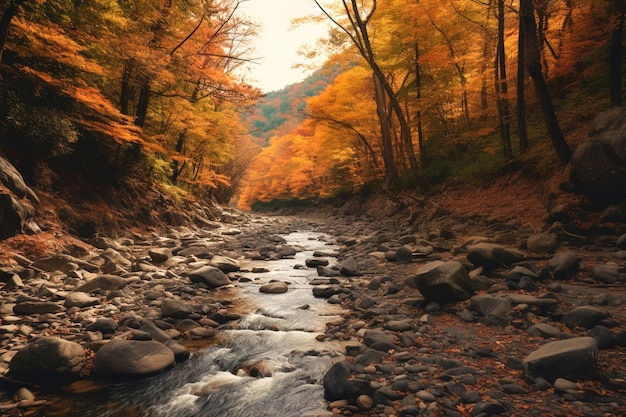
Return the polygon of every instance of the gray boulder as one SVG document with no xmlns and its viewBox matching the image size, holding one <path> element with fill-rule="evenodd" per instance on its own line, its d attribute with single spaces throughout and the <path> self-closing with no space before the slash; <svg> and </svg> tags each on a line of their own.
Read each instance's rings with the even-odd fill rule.
<svg viewBox="0 0 626 417">
<path fill-rule="evenodd" d="M 555 278 L 560 280 L 568 278 L 577 273 L 580 260 L 573 252 L 566 251 L 564 252 L 560 252 L 553 256 L 546 264 L 546 268 L 553 276 Z"/>
<path fill-rule="evenodd" d="M 600 323 L 604 319 L 605 315 L 601 309 L 591 306 L 581 306 L 573 309 L 568 312 L 563 319 L 563 321 L 568 327 L 572 328 L 579 326 L 587 329 L 591 329 Z"/>
<path fill-rule="evenodd" d="M 597 369 L 598 349 L 597 341 L 591 337 L 577 337 L 548 343 L 528 355 L 522 362 L 525 377 L 530 381 L 534 381 L 537 378 L 543 378 L 553 383 L 558 378 L 563 378 L 571 380 L 585 380 L 594 377 Z"/>
<path fill-rule="evenodd" d="M 476 295 L 470 298 L 470 309 L 483 316 L 495 315 L 496 316 L 506 316 L 511 310 L 511 304 L 506 298 L 496 297 L 489 295 Z"/>
<path fill-rule="evenodd" d="M 170 258 L 172 257 L 172 251 L 168 248 L 154 248 L 150 250 L 149 250 L 148 254 L 153 263 L 162 263 L 166 261 Z"/>
<path fill-rule="evenodd" d="M 352 257 L 348 257 L 339 264 L 338 267 L 339 271 L 342 276 L 351 277 L 360 275 L 359 267 L 356 258 Z"/>
<path fill-rule="evenodd" d="M 352 366 L 344 361 L 334 363 L 323 377 L 323 384 L 325 392 L 325 397 L 328 401 L 332 401 L 344 399 L 355 399 L 361 395 L 371 395 L 372 390 L 368 380 L 356 378 L 351 378 Z"/>
<path fill-rule="evenodd" d="M 100 375 L 111 378 L 122 378 L 148 375 L 163 371 L 175 363 L 175 357 L 173 351 L 163 344 L 153 341 L 143 341 L 114 339 L 103 345 L 97 352 L 93 360 L 94 371 Z"/>
<path fill-rule="evenodd" d="M 19 200 L 13 197 L 10 193 L 2 192 L 0 195 L 0 239 L 5 239 L 14 235 L 23 233 L 30 234 L 35 234 L 41 231 L 34 219 L 35 209 L 32 204 L 25 200 Z"/>
<path fill-rule="evenodd" d="M 601 203 L 618 203 L 626 197 L 626 107 L 616 107 L 597 115 L 594 120 L 588 138 L 579 145 L 572 156 L 570 175 L 570 180 L 575 190 L 587 196 L 590 200 Z"/>
<path fill-rule="evenodd" d="M 97 277 L 75 288 L 73 292 L 82 292 L 89 293 L 100 290 L 116 290 L 124 288 L 129 282 L 129 281 L 121 277 L 114 275 L 105 274 Z"/>
<path fill-rule="evenodd" d="M 72 292 L 67 296 L 63 305 L 67 308 L 75 307 L 82 308 L 95 305 L 99 303 L 100 299 L 96 297 L 93 297 L 86 293 L 82 292 Z"/>
<path fill-rule="evenodd" d="M 55 313 L 66 310 L 65 308 L 59 304 L 55 302 L 49 301 L 25 301 L 16 304 L 13 308 L 14 314 L 19 315 L 31 315 L 40 314 Z"/>
<path fill-rule="evenodd" d="M 288 285 L 286 282 L 278 281 L 274 281 L 276 282 L 271 282 L 263 285 L 261 286 L 259 291 L 262 293 L 275 294 L 282 293 L 286 293 L 288 290 Z"/>
<path fill-rule="evenodd" d="M 58 254 L 39 259 L 33 263 L 33 267 L 49 272 L 60 271 L 66 273 L 70 271 L 75 270 L 79 267 L 91 272 L 98 271 L 98 267 L 92 264 L 72 256 L 64 254 Z"/>
<path fill-rule="evenodd" d="M 405 284 L 410 287 L 417 288 L 428 301 L 436 301 L 440 303 L 456 302 L 468 299 L 475 293 L 472 286 L 472 281 L 467 271 L 462 264 L 456 261 L 450 261 L 446 262 L 436 261 L 425 265 L 418 270 L 415 276 L 406 279 Z"/>
<path fill-rule="evenodd" d="M 552 233 L 541 233 L 539 234 L 531 235 L 527 241 L 527 248 L 532 252 L 540 254 L 545 253 L 549 253 L 554 252 L 557 246 L 557 241 L 556 234 Z"/>
<path fill-rule="evenodd" d="M 188 277 L 192 283 L 201 283 L 212 289 L 224 286 L 231 284 L 230 280 L 223 271 L 216 267 L 208 265 L 208 266 L 202 267 L 189 273 Z"/>
<path fill-rule="evenodd" d="M 189 305 L 177 300 L 172 300 L 166 299 L 161 302 L 161 317 L 169 317 L 177 319 L 185 319 L 195 310 Z"/>
<path fill-rule="evenodd" d="M 18 198 L 26 198 L 35 204 L 39 204 L 39 199 L 32 189 L 26 185 L 21 175 L 13 165 L 7 160 L 0 155 L 0 183 L 4 185 L 8 189 Z"/>
<path fill-rule="evenodd" d="M 494 243 L 482 242 L 467 247 L 466 259 L 476 266 L 480 266 L 487 270 L 496 269 L 502 267 L 509 267 L 513 264 L 523 261 L 525 257 L 522 252 Z"/>
<path fill-rule="evenodd" d="M 226 256 L 216 255 L 210 261 L 210 265 L 215 267 L 219 269 L 225 273 L 235 272 L 240 270 L 240 266 L 238 262 L 234 259 Z"/>
<path fill-rule="evenodd" d="M 41 383 L 51 382 L 59 378 L 70 378 L 78 376 L 85 362 L 85 353 L 83 347 L 77 343 L 56 337 L 41 337 L 33 340 L 16 353 L 9 363 L 9 374 L 16 379 Z"/>
</svg>

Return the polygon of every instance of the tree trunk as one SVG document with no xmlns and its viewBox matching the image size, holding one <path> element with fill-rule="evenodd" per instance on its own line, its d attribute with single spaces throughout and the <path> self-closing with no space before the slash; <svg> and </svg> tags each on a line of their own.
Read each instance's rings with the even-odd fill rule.
<svg viewBox="0 0 626 417">
<path fill-rule="evenodd" d="M 542 72 L 539 45 L 537 37 L 537 29 L 534 14 L 534 6 L 532 0 L 520 0 L 523 5 L 522 9 L 525 13 L 522 17 L 526 23 L 526 44 L 527 52 L 526 56 L 528 72 L 534 83 L 548 132 L 556 152 L 562 164 L 565 165 L 570 161 L 572 153 L 571 149 L 565 140 L 559 126 L 551 96 Z"/>
<path fill-rule="evenodd" d="M 393 149 L 391 133 L 391 127 L 387 116 L 386 105 L 386 96 L 378 76 L 374 75 L 375 96 L 377 115 L 379 120 L 382 142 L 382 150 L 387 186 L 394 191 L 398 190 L 400 186 L 400 182 L 394 157 L 393 156 Z"/>
<path fill-rule="evenodd" d="M 419 62 L 419 45 L 416 43 L 414 47 L 415 51 L 415 81 L 417 101 L 417 109 L 416 113 L 418 140 L 418 147 L 420 160 L 423 161 L 425 154 L 425 140 L 423 130 L 422 116 L 421 105 L 422 92 L 421 75 L 421 70 Z"/>
<path fill-rule="evenodd" d="M 11 21 L 17 13 L 19 8 L 24 2 L 24 0 L 13 0 L 7 7 L 0 18 L 0 65 L 2 62 L 2 58 L 4 49 L 6 42 Z"/>
<path fill-rule="evenodd" d="M 525 52 L 526 23 L 522 16 L 524 16 L 523 7 L 525 7 L 524 2 L 521 2 L 520 7 L 519 26 L 518 49 L 517 87 L 517 111 L 518 133 L 518 142 L 520 152 L 526 152 L 529 148 L 525 110 L 525 78 L 526 74 L 525 67 L 525 60 L 524 56 Z"/>
<path fill-rule="evenodd" d="M 130 103 L 133 98 L 133 91 L 134 89 L 131 83 L 133 68 L 134 64 L 133 59 L 128 59 L 124 61 L 121 86 L 120 101 L 120 109 L 121 113 L 126 115 L 130 115 Z"/>
<path fill-rule="evenodd" d="M 625 8 L 624 5 L 624 0 L 615 0 L 614 8 L 615 10 L 615 20 L 611 38 L 610 61 L 610 90 L 611 106 L 618 107 L 623 105 L 623 101 L 621 75 L 622 65 L 621 65 L 623 45 L 624 19 Z"/>
<path fill-rule="evenodd" d="M 179 175 L 185 167 L 185 162 L 183 162 L 181 166 L 177 160 L 173 160 L 172 165 L 172 171 L 171 182 L 175 184 Z M 185 146 L 186 130 L 184 130 L 179 133 L 179 135 L 175 149 L 179 155 L 183 155 Z"/>
<path fill-rule="evenodd" d="M 504 40 L 504 22 L 504 0 L 498 0 L 498 40 L 496 58 L 496 69 L 497 75 L 496 79 L 498 98 L 498 104 L 500 119 L 500 124 L 501 140 L 503 148 L 503 152 L 506 159 L 512 159 L 512 153 L 510 135 L 510 108 L 507 96 L 508 92 L 508 88 L 506 70 L 506 60 Z"/>
<path fill-rule="evenodd" d="M 149 102 L 150 97 L 151 93 L 150 88 L 149 81 L 145 81 L 141 88 L 137 105 L 135 124 L 140 127 L 144 127 L 146 119 Z"/>
</svg>

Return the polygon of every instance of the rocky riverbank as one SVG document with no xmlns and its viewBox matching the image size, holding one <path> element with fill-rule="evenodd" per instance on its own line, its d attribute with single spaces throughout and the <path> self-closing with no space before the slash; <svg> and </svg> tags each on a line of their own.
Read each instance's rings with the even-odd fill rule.
<svg viewBox="0 0 626 417">
<path fill-rule="evenodd" d="M 314 295 L 343 306 L 349 312 L 340 320 L 331 324 L 321 339 L 347 341 L 346 356 L 328 371 L 324 383 L 331 413 L 367 416 L 564 415 L 606 416 L 626 414 L 626 367 L 623 360 L 626 342 L 625 239 L 623 225 L 608 223 L 575 233 L 558 222 L 549 225 L 524 223 L 511 217 L 458 216 L 445 210 L 412 215 L 383 209 L 374 216 L 345 207 L 292 216 L 262 217 L 225 210 L 198 228 L 180 227 L 147 236 L 137 234 L 119 239 L 100 238 L 68 246 L 60 253 L 35 260 L 18 255 L 2 268 L 0 368 L 4 395 L 0 410 L 7 415 L 43 415 L 46 383 L 101 378 L 117 380 L 161 371 L 186 358 L 191 350 L 210 344 L 220 329 L 235 325 L 246 306 L 238 302 L 236 284 L 252 271 L 240 270 L 246 259 L 272 259 L 292 256 L 299 249 L 285 245 L 279 235 L 300 229 L 329 233 L 340 247 L 336 266 L 310 260 L 306 266 L 319 270 Z M 286 284 L 267 286 L 266 291 L 290 291 Z"/>
</svg>

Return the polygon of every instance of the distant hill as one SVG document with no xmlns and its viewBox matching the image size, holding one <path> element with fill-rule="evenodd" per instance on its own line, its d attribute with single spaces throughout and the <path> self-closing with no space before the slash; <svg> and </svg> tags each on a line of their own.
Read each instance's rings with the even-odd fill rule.
<svg viewBox="0 0 626 417">
<path fill-rule="evenodd" d="M 338 64 L 321 68 L 301 82 L 289 85 L 280 90 L 267 93 L 264 99 L 260 100 L 250 111 L 242 115 L 242 120 L 252 136 L 262 139 L 266 142 L 273 136 L 293 130 L 294 125 L 300 124 L 305 118 L 306 99 L 319 94 L 329 85 L 342 70 Z"/>
</svg>

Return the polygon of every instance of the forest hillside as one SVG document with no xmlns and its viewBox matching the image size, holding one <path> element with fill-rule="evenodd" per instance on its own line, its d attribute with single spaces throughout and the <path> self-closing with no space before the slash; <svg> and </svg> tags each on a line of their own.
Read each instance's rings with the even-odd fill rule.
<svg viewBox="0 0 626 417">
<path fill-rule="evenodd" d="M 83 238 L 209 220 L 211 213 L 197 208 L 218 204 L 258 210 L 326 204 L 378 209 L 389 201 L 397 209 L 456 200 L 457 209 L 533 216 L 542 222 L 565 201 L 599 214 L 624 198 L 624 160 L 618 144 L 603 139 L 577 164 L 575 152 L 595 128 L 598 135 L 621 127 L 624 4 L 617 2 L 503 0 L 484 2 L 470 0 L 366 2 L 337 10 L 328 2 L 317 2 L 335 28 L 317 46 L 328 53 L 328 62 L 304 81 L 266 94 L 248 84 L 237 68 L 255 57 L 247 45 L 256 33 L 257 25 L 238 13 L 240 0 L 153 3 L 128 1 L 75 1 L 1 0 L 0 11 L 0 155 L 19 172 L 36 197 L 30 200 L 4 183 L 3 238 L 43 230 L 44 236 L 69 235 Z M 20 205 L 15 216 L 6 213 Z M 593 128 L 592 120 L 604 113 Z"/>
</svg>

